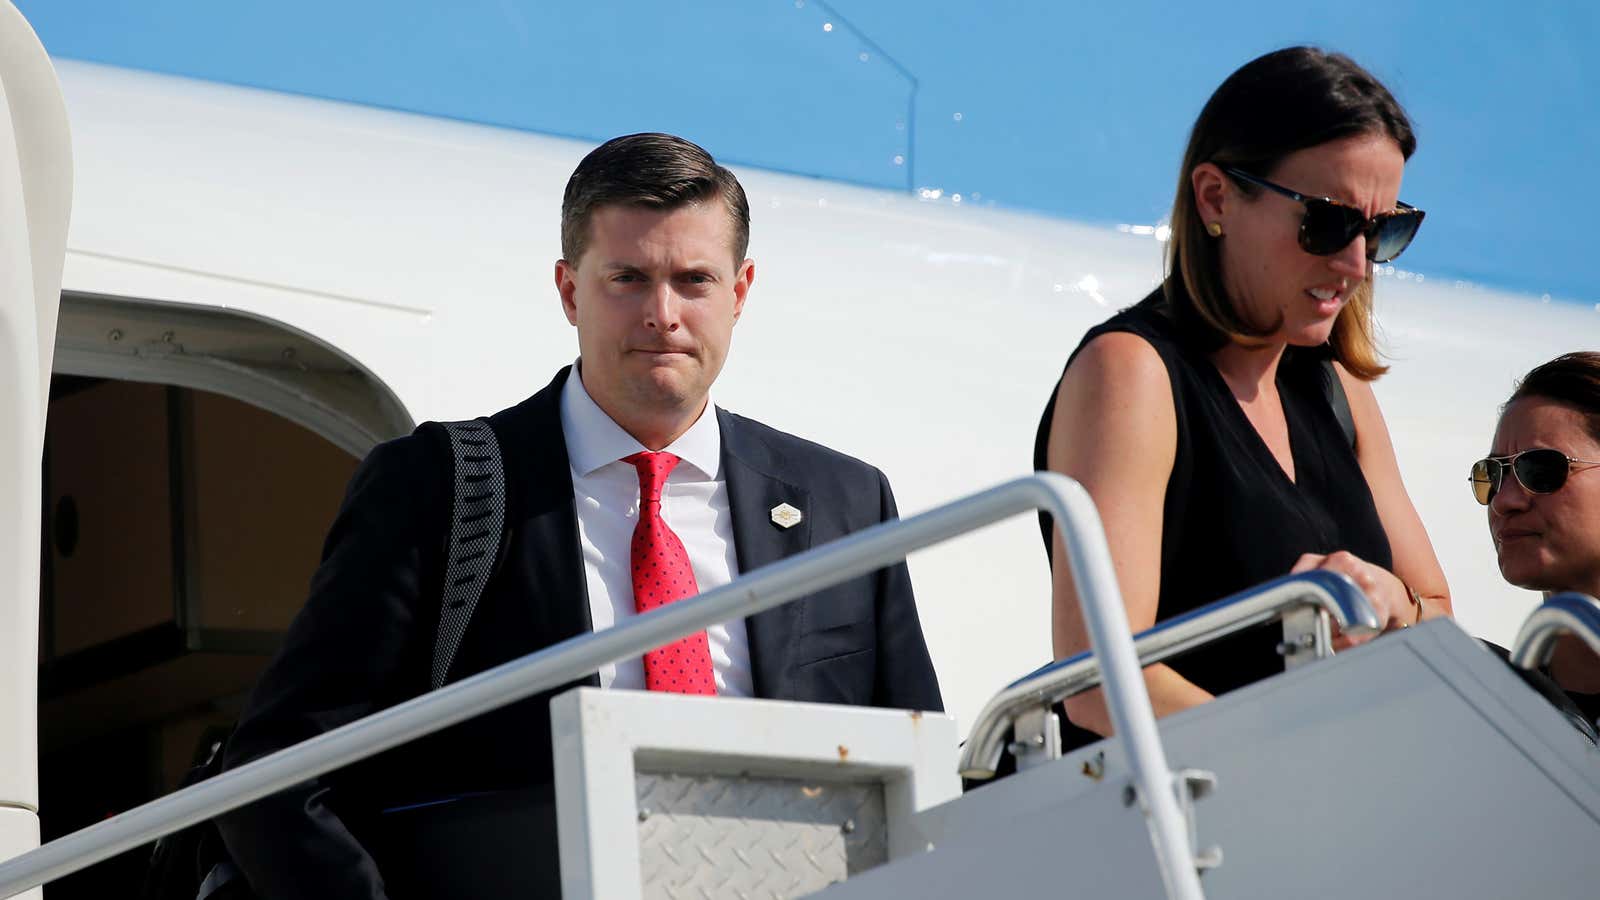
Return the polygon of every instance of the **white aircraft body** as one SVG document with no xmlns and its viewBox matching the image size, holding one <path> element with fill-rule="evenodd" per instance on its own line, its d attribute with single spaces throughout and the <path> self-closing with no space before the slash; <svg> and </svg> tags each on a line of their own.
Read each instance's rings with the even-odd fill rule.
<svg viewBox="0 0 1600 900">
<path fill-rule="evenodd" d="M 577 354 L 552 284 L 562 188 L 590 144 L 367 107 L 68 61 L 56 63 L 71 125 L 74 183 L 58 332 L 44 310 L 35 324 L 42 347 L 35 391 L 9 395 L 0 459 L 9 466 L 30 438 L 9 422 L 36 421 L 49 375 L 88 386 L 132 382 L 219 393 L 328 439 L 343 467 L 292 473 L 316 487 L 323 528 L 356 456 L 422 421 L 484 415 L 522 400 Z M 761 171 L 738 171 L 750 197 L 756 279 L 714 402 L 870 461 L 887 472 L 906 515 L 1028 472 L 1039 413 L 1085 329 L 1144 296 L 1161 277 L 1163 245 L 1148 229 L 1117 229 Z M 1450 580 L 1459 624 L 1505 645 L 1538 597 L 1506 586 L 1497 573 L 1482 510 L 1468 495 L 1466 468 L 1487 449 L 1498 407 L 1521 372 L 1562 352 L 1592 345 L 1600 311 L 1474 288 L 1383 267 L 1377 285 L 1379 318 L 1394 370 L 1376 384 L 1409 489 Z M 996 689 L 1050 659 L 1048 573 L 1035 520 L 1026 515 L 911 557 L 923 625 L 949 708 L 965 726 Z M 0 671 L 0 822 L 0 858 L 32 845 L 38 721 L 59 713 L 64 743 L 94 736 L 96 720 L 127 723 L 180 715 L 164 697 L 177 693 L 188 704 L 240 693 L 247 675 L 220 678 L 167 668 L 169 681 L 143 681 L 122 670 L 64 688 L 35 709 L 38 596 L 0 593 L 4 666 Z M 303 589 L 321 529 L 293 534 L 294 560 L 276 544 L 231 546 L 217 558 L 244 571 L 292 568 Z M 115 617 L 123 595 L 138 592 L 137 565 L 103 574 L 96 607 L 57 615 L 55 641 L 80 618 Z M 243 495 L 260 473 L 248 461 L 193 474 L 191 504 Z M 133 458 L 145 440 L 109 411 L 92 417 L 115 459 Z M 120 509 L 125 537 L 170 526 L 160 503 Z M 0 547 L 36 548 L 38 522 L 31 514 L 0 525 Z M 219 595 L 199 598 L 214 618 L 255 621 L 246 601 Z M 207 547 L 223 546 L 238 523 L 184 536 Z M 48 426 L 66 428 L 70 393 L 59 390 Z M 284 617 L 304 598 L 290 586 L 273 595 Z M 87 545 L 94 496 L 75 496 Z M 230 583 L 180 569 L 173 577 L 189 585 Z M 220 427 L 190 438 L 252 438 Z M 69 435 L 52 433 L 50 466 Z"/>
</svg>

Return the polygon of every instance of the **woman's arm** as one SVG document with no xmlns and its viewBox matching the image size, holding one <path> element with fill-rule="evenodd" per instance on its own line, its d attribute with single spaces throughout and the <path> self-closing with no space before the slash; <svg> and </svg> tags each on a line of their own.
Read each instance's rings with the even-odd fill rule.
<svg viewBox="0 0 1600 900">
<path fill-rule="evenodd" d="M 1356 454 L 1390 543 L 1393 563 L 1391 571 L 1366 563 L 1345 552 L 1324 557 L 1308 554 L 1293 568 L 1296 572 L 1318 567 L 1334 569 L 1351 576 L 1369 594 L 1388 628 L 1415 623 L 1418 614 L 1406 588 L 1414 589 L 1422 600 L 1422 618 L 1453 615 L 1448 585 L 1425 529 L 1404 487 L 1390 435 L 1370 384 L 1349 374 L 1340 364 L 1334 365 L 1344 387 L 1357 430 Z"/>
<path fill-rule="evenodd" d="M 1107 333 L 1087 343 L 1069 367 L 1059 387 L 1047 445 L 1047 467 L 1075 479 L 1084 486 L 1099 509 L 1131 628 L 1137 633 L 1155 624 L 1159 587 L 1164 498 L 1176 454 L 1177 426 L 1170 380 L 1161 357 L 1147 341 L 1128 333 Z M 1058 659 L 1089 649 L 1090 644 L 1058 526 L 1053 537 L 1053 648 Z M 1144 670 L 1151 701 L 1158 716 L 1206 702 L 1212 696 L 1162 664 Z M 1067 700 L 1065 709 L 1072 722 L 1103 735 L 1112 734 L 1112 724 L 1099 689 Z"/>
</svg>

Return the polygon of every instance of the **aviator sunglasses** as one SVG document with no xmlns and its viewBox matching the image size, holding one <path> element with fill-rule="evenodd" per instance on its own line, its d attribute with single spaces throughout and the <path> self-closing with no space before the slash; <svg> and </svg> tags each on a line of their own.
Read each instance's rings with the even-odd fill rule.
<svg viewBox="0 0 1600 900">
<path fill-rule="evenodd" d="M 1476 500 L 1482 505 L 1488 505 L 1499 491 L 1508 469 L 1525 490 L 1533 494 L 1549 494 L 1555 492 L 1565 484 L 1572 469 L 1600 466 L 1600 461 L 1573 459 L 1558 450 L 1549 448 L 1533 448 L 1506 456 L 1491 456 L 1473 463 L 1469 478 Z"/>
<path fill-rule="evenodd" d="M 1224 167 L 1223 171 L 1234 179 L 1270 190 L 1301 203 L 1305 209 L 1298 236 L 1300 247 L 1312 255 L 1324 256 L 1336 253 L 1350 244 L 1357 235 L 1365 235 L 1367 258 L 1374 263 L 1387 263 L 1398 257 L 1413 240 L 1425 215 L 1424 211 L 1401 202 L 1395 210 L 1380 213 L 1368 218 L 1359 210 L 1331 198 L 1307 196 L 1233 167 Z"/>
</svg>

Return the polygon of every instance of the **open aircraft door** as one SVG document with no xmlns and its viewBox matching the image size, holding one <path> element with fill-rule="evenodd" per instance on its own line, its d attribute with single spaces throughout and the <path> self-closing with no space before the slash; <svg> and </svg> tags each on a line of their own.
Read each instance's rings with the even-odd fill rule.
<svg viewBox="0 0 1600 900">
<path fill-rule="evenodd" d="M 71 200 L 72 168 L 68 119 L 54 69 L 31 27 L 9 0 L 0 0 L 0 733 L 7 736 L 0 748 L 0 858 L 9 857 L 39 844 L 36 729 L 41 467 L 46 411 Z"/>
</svg>

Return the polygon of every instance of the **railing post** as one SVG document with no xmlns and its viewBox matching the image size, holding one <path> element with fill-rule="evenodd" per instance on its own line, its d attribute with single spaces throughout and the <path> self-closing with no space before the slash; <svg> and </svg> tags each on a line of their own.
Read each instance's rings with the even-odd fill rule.
<svg viewBox="0 0 1600 900">
<path fill-rule="evenodd" d="M 1600 658 L 1600 602 L 1593 597 L 1575 592 L 1564 592 L 1550 597 L 1531 613 L 1520 630 L 1513 645 L 1511 662 L 1522 669 L 1536 669 L 1549 663 L 1557 640 L 1564 633 L 1578 636 Z"/>
<path fill-rule="evenodd" d="M 1138 658 L 1100 517 L 1087 492 L 1076 482 L 1054 472 L 1036 475 L 1032 485 L 1042 494 L 1037 501 L 1051 512 L 1061 532 L 1093 650 L 1101 662 L 1105 698 L 1117 737 L 1124 747 L 1168 897 L 1195 900 L 1203 897 L 1179 793 L 1182 789 L 1167 761 Z"/>
</svg>

